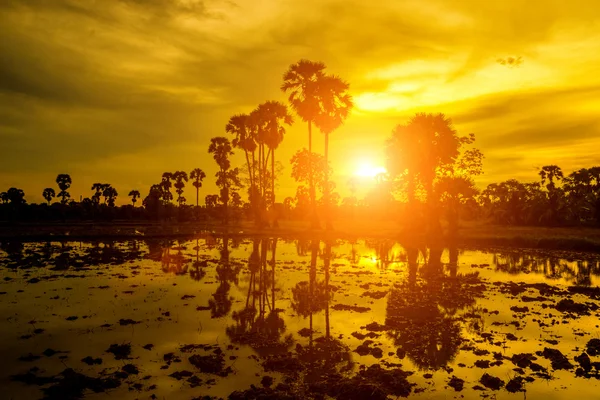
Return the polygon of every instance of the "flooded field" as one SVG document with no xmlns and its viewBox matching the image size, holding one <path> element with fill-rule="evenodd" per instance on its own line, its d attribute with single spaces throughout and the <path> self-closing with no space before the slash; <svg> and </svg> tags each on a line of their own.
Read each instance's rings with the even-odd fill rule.
<svg viewBox="0 0 600 400">
<path fill-rule="evenodd" d="M 600 379 L 600 262 L 596 255 L 513 249 L 458 249 L 412 248 L 393 241 L 369 240 L 321 242 L 267 238 L 233 238 L 208 236 L 186 241 L 68 242 L 2 243 L 0 250 L 0 380 L 4 399 L 70 399 L 81 398 L 162 399 L 381 399 L 407 396 L 432 399 L 463 398 L 598 398 Z"/>
</svg>

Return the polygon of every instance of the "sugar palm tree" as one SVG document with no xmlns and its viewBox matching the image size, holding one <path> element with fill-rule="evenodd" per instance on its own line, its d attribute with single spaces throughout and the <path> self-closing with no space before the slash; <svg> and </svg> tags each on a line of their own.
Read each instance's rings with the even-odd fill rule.
<svg viewBox="0 0 600 400">
<path fill-rule="evenodd" d="M 353 106 L 352 97 L 348 92 L 349 84 L 337 76 L 331 75 L 326 75 L 319 80 L 319 93 L 321 101 L 321 108 L 315 119 L 315 123 L 319 129 L 325 136 L 325 164 L 328 165 L 329 145 L 329 134 L 341 126 L 348 116 Z M 325 184 L 325 196 L 326 214 L 327 218 L 326 223 L 328 228 L 331 228 L 330 213 L 329 207 L 330 207 L 331 186 L 329 183 L 329 176 L 328 169 L 326 169 Z"/>
<path fill-rule="evenodd" d="M 56 179 L 56 183 L 58 184 L 60 191 L 57 196 L 61 198 L 61 203 L 65 205 L 70 197 L 70 195 L 67 190 L 69 189 L 72 183 L 72 180 L 69 174 L 59 174 Z"/>
<path fill-rule="evenodd" d="M 186 199 L 182 196 L 185 185 L 185 182 L 189 181 L 188 180 L 188 176 L 186 172 L 182 171 L 176 171 L 176 172 L 172 174 L 172 179 L 176 180 L 174 185 L 176 189 L 176 193 L 178 194 L 177 202 L 180 206 L 185 203 Z"/>
<path fill-rule="evenodd" d="M 114 207 L 116 198 L 118 195 L 118 193 L 114 187 L 113 187 L 109 184 L 108 183 L 106 188 L 105 188 L 103 192 L 103 196 L 105 197 L 105 203 L 107 203 L 110 207 Z"/>
<path fill-rule="evenodd" d="M 49 206 L 51 201 L 56 195 L 55 192 L 53 188 L 45 188 L 43 191 L 43 197 L 47 202 Z"/>
<path fill-rule="evenodd" d="M 319 81 L 324 77 L 325 64 L 321 62 L 315 62 L 303 59 L 295 64 L 292 64 L 283 76 L 284 81 L 281 87 L 282 91 L 289 94 L 288 99 L 293 109 L 303 121 L 307 122 L 308 128 L 308 150 L 312 154 L 312 125 L 320 109 Z M 315 186 L 311 178 L 310 189 L 310 195 L 313 208 L 313 216 L 312 223 L 314 228 L 318 224 L 316 212 L 316 201 Z"/>
<path fill-rule="evenodd" d="M 266 158 L 263 150 L 263 159 L 261 162 L 263 171 L 267 169 L 264 163 L 268 163 L 270 157 L 271 165 L 270 185 L 271 195 L 271 206 L 274 207 L 275 201 L 275 151 L 282 141 L 285 134 L 285 129 L 284 124 L 290 125 L 294 122 L 292 116 L 289 114 L 286 106 L 280 102 L 274 101 L 268 101 L 258 106 L 256 112 L 259 117 L 259 135 L 258 139 L 259 143 L 264 144 L 269 150 Z"/>
<path fill-rule="evenodd" d="M 173 174 L 169 172 L 164 172 L 162 176 L 161 186 L 162 186 L 163 199 L 162 199 L 164 203 L 169 203 L 173 198 L 172 193 L 171 195 L 170 189 L 172 185 L 171 179 L 173 179 Z"/>
<path fill-rule="evenodd" d="M 131 190 L 128 195 L 129 196 L 131 197 L 132 204 L 135 208 L 135 202 L 136 204 L 137 200 L 140 196 L 140 192 L 137 190 Z"/>
<path fill-rule="evenodd" d="M 206 176 L 206 175 L 200 168 L 196 168 L 190 172 L 189 177 L 192 181 L 193 180 L 192 184 L 196 189 L 196 206 L 200 205 L 199 204 L 199 190 L 202 186 L 202 181 Z"/>
<path fill-rule="evenodd" d="M 215 175 L 217 179 L 216 184 L 221 188 L 220 193 L 220 198 L 224 208 L 224 221 L 226 225 L 228 221 L 228 206 L 230 195 L 230 190 L 232 186 L 241 186 L 237 176 L 238 172 L 237 168 L 231 169 L 231 163 L 229 158 L 233 153 L 231 144 L 227 138 L 223 137 L 213 137 L 207 151 L 212 154 L 219 167 L 219 171 Z"/>
<path fill-rule="evenodd" d="M 252 123 L 249 115 L 245 114 L 238 114 L 231 117 L 228 122 L 225 129 L 227 133 L 234 135 L 235 137 L 232 141 L 232 146 L 243 150 L 245 155 L 250 183 L 251 188 L 255 185 L 254 178 L 254 163 L 251 163 L 250 158 L 250 154 L 254 155 L 257 145 L 255 135 L 253 134 Z"/>
</svg>

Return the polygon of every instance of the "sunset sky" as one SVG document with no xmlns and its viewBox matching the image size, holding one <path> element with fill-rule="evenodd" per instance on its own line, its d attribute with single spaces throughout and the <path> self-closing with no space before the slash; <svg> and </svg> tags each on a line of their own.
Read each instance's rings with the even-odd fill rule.
<svg viewBox="0 0 600 400">
<path fill-rule="evenodd" d="M 73 179 L 72 198 L 91 196 L 92 182 L 109 182 L 118 189 L 122 203 L 130 189 L 139 189 L 143 197 L 164 171 L 203 169 L 208 175 L 200 196 L 217 192 L 213 177 L 217 166 L 207 152 L 210 137 L 226 135 L 223 128 L 232 114 L 251 111 L 262 101 L 287 99 L 279 88 L 287 66 L 303 58 L 319 61 L 350 83 L 356 107 L 344 126 L 331 136 L 331 159 L 341 196 L 349 194 L 345 183 L 361 163 L 383 164 L 382 147 L 393 127 L 417 111 L 443 112 L 452 118 L 460 134 L 476 133 L 478 147 L 485 153 L 485 174 L 478 181 L 479 186 L 513 177 L 526 181 L 537 180 L 537 167 L 557 163 L 566 172 L 600 163 L 600 2 L 596 0 L 455 0 L 451 1 L 257 0 L 2 0 L 0 8 L 0 192 L 12 186 L 24 189 L 28 202 L 39 202 L 44 187 L 54 187 L 57 173 L 70 173 Z M 284 164 L 284 176 L 280 183 L 279 200 L 296 192 L 288 161 L 296 150 L 307 145 L 306 125 L 297 118 L 277 155 Z M 196 202 L 191 183 L 185 193 L 189 203 Z M 316 151 L 322 151 L 323 136 L 316 134 Z"/>
</svg>

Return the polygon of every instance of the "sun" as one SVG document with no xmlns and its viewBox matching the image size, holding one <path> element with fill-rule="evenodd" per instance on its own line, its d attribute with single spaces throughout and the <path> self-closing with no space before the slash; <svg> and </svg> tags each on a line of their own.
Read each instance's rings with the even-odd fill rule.
<svg viewBox="0 0 600 400">
<path fill-rule="evenodd" d="M 360 164 L 359 165 L 354 174 L 359 177 L 374 177 L 382 173 L 387 173 L 385 167 L 381 166 L 376 166 L 371 163 L 365 162 Z"/>
</svg>

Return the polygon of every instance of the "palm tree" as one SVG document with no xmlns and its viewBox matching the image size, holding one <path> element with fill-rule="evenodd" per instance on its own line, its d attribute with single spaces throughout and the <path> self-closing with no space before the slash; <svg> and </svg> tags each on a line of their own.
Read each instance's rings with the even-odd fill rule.
<svg viewBox="0 0 600 400">
<path fill-rule="evenodd" d="M 137 190 L 131 190 L 128 195 L 129 196 L 132 198 L 132 204 L 134 208 L 135 206 L 135 202 L 136 204 L 137 200 L 140 196 L 140 192 Z"/>
<path fill-rule="evenodd" d="M 104 190 L 111 185 L 100 183 L 94 183 L 90 189 L 95 191 L 95 192 L 92 196 L 92 200 L 95 204 L 99 204 L 100 202 L 100 197 L 101 197 Z"/>
<path fill-rule="evenodd" d="M 333 75 L 326 75 L 320 79 L 319 86 L 319 92 L 321 100 L 321 109 L 315 119 L 315 123 L 319 129 L 325 136 L 325 164 L 328 165 L 329 142 L 329 134 L 341 126 L 348 116 L 353 106 L 352 97 L 348 92 L 349 84 L 338 77 Z M 328 229 L 332 227 L 330 217 L 331 213 L 329 209 L 330 205 L 331 187 L 329 183 L 329 178 L 328 169 L 326 169 L 325 184 L 325 188 L 326 224 Z"/>
<path fill-rule="evenodd" d="M 170 189 L 172 185 L 171 179 L 173 179 L 173 174 L 169 172 L 164 172 L 162 175 L 162 179 L 161 183 L 163 196 L 163 199 L 162 199 L 164 203 L 169 203 L 173 198 L 172 193 L 171 195 Z"/>
<path fill-rule="evenodd" d="M 60 191 L 57 196 L 61 198 L 61 203 L 65 205 L 70 197 L 70 195 L 67 191 L 70 187 L 72 183 L 72 180 L 69 174 L 59 174 L 56 179 L 56 183 L 58 184 Z"/>
<path fill-rule="evenodd" d="M 114 207 L 116 198 L 118 194 L 115 188 L 114 188 L 109 184 L 107 184 L 102 194 L 105 198 L 105 203 L 107 203 L 110 207 Z"/>
<path fill-rule="evenodd" d="M 188 176 L 186 172 L 182 171 L 176 171 L 176 172 L 172 174 L 172 179 L 176 180 L 174 185 L 176 189 L 176 193 L 178 194 L 177 202 L 180 206 L 185 203 L 186 199 L 182 196 L 185 185 L 185 182 L 189 181 L 188 180 Z"/>
<path fill-rule="evenodd" d="M 315 62 L 303 59 L 295 64 L 291 65 L 283 77 L 284 82 L 281 87 L 282 92 L 289 93 L 289 101 L 293 109 L 303 121 L 307 122 L 309 139 L 308 148 L 309 152 L 312 153 L 312 124 L 320 110 L 319 82 L 324 76 L 325 63 L 319 62 Z M 314 184 L 311 179 L 310 188 L 310 192 L 311 202 L 313 206 L 313 218 L 312 223 L 314 228 L 318 226 L 316 211 L 315 188 Z"/>
<path fill-rule="evenodd" d="M 189 177 L 189 178 L 194 181 L 192 183 L 193 185 L 196 189 L 196 206 L 200 205 L 199 204 L 199 190 L 202 186 L 202 181 L 206 176 L 204 172 L 199 168 L 196 168 L 190 172 Z"/>
<path fill-rule="evenodd" d="M 271 160 L 271 174 L 270 178 L 271 188 L 271 207 L 274 207 L 275 201 L 275 151 L 282 141 L 285 134 L 285 129 L 283 124 L 291 125 L 293 122 L 292 116 L 288 113 L 287 107 L 282 103 L 275 101 L 268 101 L 258 106 L 256 112 L 259 119 L 258 136 L 258 140 L 261 145 L 266 145 L 269 151 L 265 158 L 263 150 L 263 160 L 261 160 L 263 172 L 267 169 L 264 163 L 268 163 L 269 157 Z"/>
<path fill-rule="evenodd" d="M 233 186 L 240 186 L 239 178 L 237 176 L 238 172 L 237 168 L 231 169 L 231 163 L 229 158 L 233 153 L 231 144 L 227 138 L 223 137 L 213 137 L 207 151 L 212 154 L 219 167 L 219 170 L 216 174 L 217 179 L 216 184 L 221 188 L 220 197 L 224 207 L 224 220 L 226 225 L 228 221 L 228 206 L 230 195 L 230 188 Z"/>
<path fill-rule="evenodd" d="M 45 188 L 43 191 L 43 197 L 47 202 L 49 206 L 51 201 L 56 195 L 55 192 L 53 188 Z"/>
</svg>

